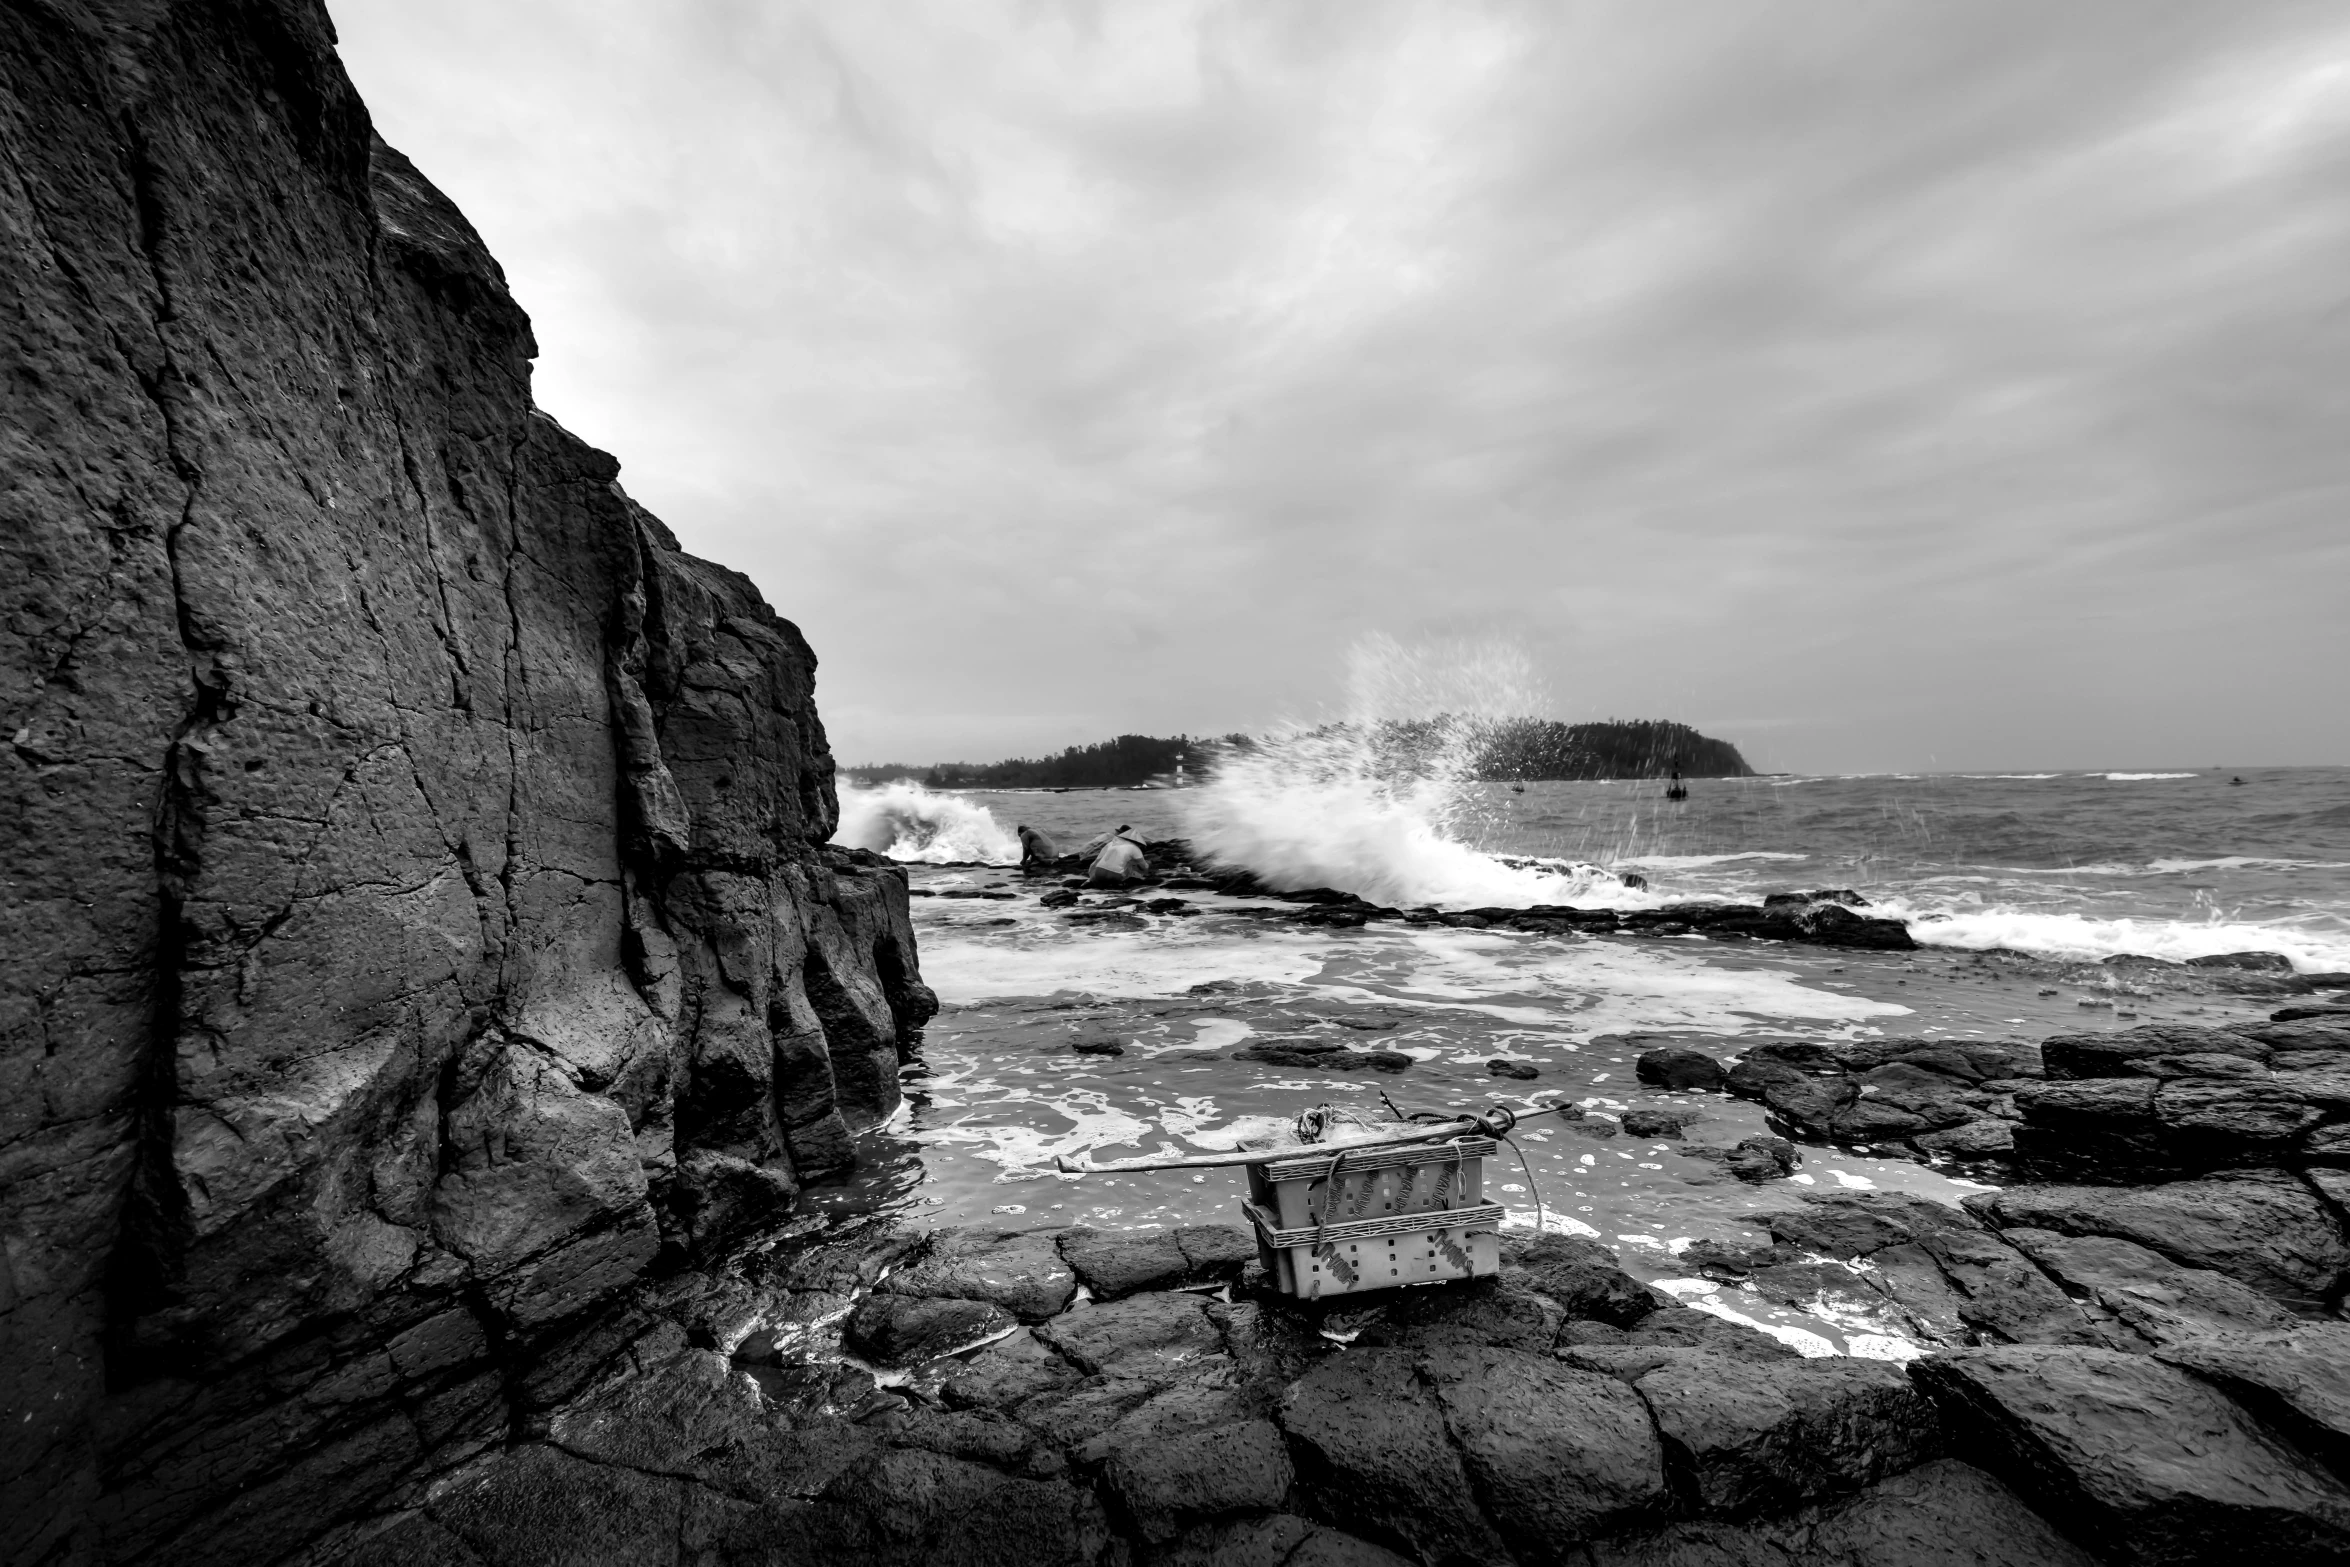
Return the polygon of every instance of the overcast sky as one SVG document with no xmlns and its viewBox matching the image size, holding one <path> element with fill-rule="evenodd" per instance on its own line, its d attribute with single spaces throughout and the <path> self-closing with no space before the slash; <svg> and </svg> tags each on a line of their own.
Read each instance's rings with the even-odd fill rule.
<svg viewBox="0 0 2350 1567">
<path fill-rule="evenodd" d="M 1552 4 L 905 0 L 331 0 L 346 59 L 382 130 L 470 214 L 536 323 L 540 404 L 623 463 L 623 483 L 697 551 L 747 571 L 818 648 L 822 711 L 842 761 L 988 759 L 1131 732 L 1217 732 L 1325 709 L 1358 637 L 1514 639 L 1567 717 L 1674 717 L 1736 741 L 1765 770 L 2350 762 L 2350 7 L 2241 1 Z"/>
</svg>

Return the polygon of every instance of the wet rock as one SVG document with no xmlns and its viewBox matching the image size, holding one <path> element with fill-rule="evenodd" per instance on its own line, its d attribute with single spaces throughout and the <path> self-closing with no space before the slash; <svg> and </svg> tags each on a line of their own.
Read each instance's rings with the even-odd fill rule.
<svg viewBox="0 0 2350 1567">
<path fill-rule="evenodd" d="M 2094 1567 L 2095 1558 L 2063 1535 L 2013 1491 L 1985 1471 L 1954 1459 L 1935 1459 L 1910 1472 L 1883 1480 L 1849 1501 L 1827 1509 L 1811 1530 L 1809 1561 L 1841 1567 Z"/>
<path fill-rule="evenodd" d="M 2070 1186 L 2018 1187 L 1970 1202 L 2000 1227 L 2029 1227 L 2073 1235 L 2106 1235 L 2133 1241 L 2186 1266 L 2214 1269 L 2297 1311 L 2317 1312 L 2338 1292 L 2350 1252 L 2337 1221 L 2306 1184 L 2288 1175 L 2263 1171 L 2133 1188 Z"/>
<path fill-rule="evenodd" d="M 1812 1253 L 1838 1259 L 1867 1257 L 1881 1249 L 1914 1241 L 1925 1235 L 1947 1230 L 1980 1231 L 1982 1222 L 1963 1210 L 1906 1193 L 1872 1192 L 1801 1193 L 1797 1206 L 1764 1214 L 1762 1220 L 1776 1241 Z"/>
<path fill-rule="evenodd" d="M 1978 1335 L 1992 1341 L 2041 1344 L 2096 1344 L 2104 1341 L 2077 1305 L 2030 1260 L 2000 1238 L 1973 1229 L 1953 1228 L 1922 1232 L 1917 1239 L 1961 1297 L 1959 1316 Z"/>
<path fill-rule="evenodd" d="M 1692 1113 L 1652 1109 L 1635 1109 L 1624 1113 L 1620 1124 L 1627 1135 L 1652 1139 L 1679 1139 L 1684 1126 L 1697 1117 Z"/>
<path fill-rule="evenodd" d="M 1556 1332 L 1557 1319 L 1544 1311 L 1541 1301 L 1512 1278 L 1475 1280 L 1393 1292 L 1361 1330 L 1358 1344 L 1424 1347 L 1459 1344 L 1514 1347 L 1546 1352 Z"/>
<path fill-rule="evenodd" d="M 1545 1234 L 1534 1237 L 1505 1237 L 1502 1244 L 1503 1275 L 1553 1300 L 1570 1321 L 1592 1320 L 1627 1329 L 1660 1308 L 1656 1294 L 1620 1268 L 1616 1254 L 1602 1243 L 1578 1237 Z"/>
<path fill-rule="evenodd" d="M 1412 1350 L 1370 1349 L 1348 1352 L 1313 1368 L 1284 1394 L 1278 1419 L 1288 1438 L 1301 1490 L 1318 1516 L 1346 1519 L 1357 1532 L 1397 1544 L 1425 1560 L 1501 1560 L 1505 1547 L 1476 1507 L 1470 1480 L 1438 1406 L 1420 1385 Z"/>
<path fill-rule="evenodd" d="M 737 1517 L 710 1542 L 716 1560 L 765 1563 L 852 1562 L 901 1567 L 989 1567 L 1015 1560 L 1027 1567 L 1094 1567 L 1111 1538 L 1107 1522 L 1091 1494 L 1058 1480 L 1041 1481 L 1008 1475 L 992 1467 L 918 1449 L 893 1449 L 868 1463 L 851 1466 L 809 1502 L 780 1499 Z M 1005 1551 L 1015 1541 L 1016 1557 Z"/>
<path fill-rule="evenodd" d="M 942 1397 L 950 1407 L 961 1409 L 1006 1409 L 1031 1397 L 1063 1391 L 1084 1375 L 1064 1358 L 1036 1338 L 1032 1329 L 1022 1329 L 972 1355 L 961 1370 L 951 1375 L 942 1387 Z"/>
<path fill-rule="evenodd" d="M 1381 1050 L 1358 1050 L 1326 1040 L 1282 1040 L 1270 1041 L 1233 1052 L 1232 1059 L 1285 1067 L 1340 1071 L 1371 1070 L 1389 1073 L 1400 1072 L 1413 1065 L 1413 1058 L 1400 1052 Z"/>
<path fill-rule="evenodd" d="M 2094 1079 L 2149 1075 L 2144 1063 L 2188 1055 L 2227 1056 L 2263 1066 L 2274 1048 L 2226 1029 L 2156 1023 L 2116 1032 L 2059 1033 L 2043 1041 L 2042 1053 L 2046 1074 L 2052 1080 Z"/>
<path fill-rule="evenodd" d="M 2171 1343 L 2200 1333 L 2253 1331 L 2290 1327 L 2298 1320 L 2275 1301 L 2217 1271 L 2185 1267 L 2131 1241 L 2104 1236 L 2072 1236 L 2020 1226 L 2000 1235 L 2079 1300 L 2094 1317 L 2112 1324 L 2105 1337 L 2117 1348 L 2142 1348 Z"/>
<path fill-rule="evenodd" d="M 2102 1349 L 2047 1346 L 2004 1346 L 1953 1352 L 1916 1363 L 1911 1373 L 1939 1405 L 1957 1446 L 1985 1463 L 2076 1537 L 2096 1539 L 2127 1561 L 2147 1563 L 2246 1561 L 2309 1563 L 2340 1560 L 2350 1549 L 2350 1492 L 2205 1382 L 2149 1357 Z"/>
<path fill-rule="evenodd" d="M 2337 1022 L 2350 1027 L 2350 1004 L 2334 1003 L 2311 1003 L 2279 1009 L 2271 1014 L 2271 1020 L 2280 1023 L 2307 1020 Z"/>
<path fill-rule="evenodd" d="M 1727 1072 L 1716 1058 L 1696 1050 L 1683 1048 L 1660 1048 L 1644 1051 L 1635 1062 L 1636 1080 L 1651 1086 L 1677 1091 L 1720 1091 L 1727 1083 Z"/>
<path fill-rule="evenodd" d="M 893 1367 L 915 1364 L 970 1347 L 1017 1326 L 1015 1317 L 991 1302 L 957 1298 L 929 1298 L 876 1293 L 861 1303 L 848 1319 L 844 1333 L 845 1343 L 862 1357 L 880 1366 Z"/>
<path fill-rule="evenodd" d="M 1114 1039 L 1093 1039 L 1074 1042 L 1070 1048 L 1078 1054 L 1116 1057 L 1125 1055 L 1125 1047 L 1122 1041 Z"/>
<path fill-rule="evenodd" d="M 1188 1293 L 1144 1294 L 1067 1313 L 1034 1329 L 1038 1338 L 1086 1373 L 1143 1380 L 1166 1379 L 1202 1357 L 1221 1353 L 1222 1339 L 1215 1325 L 1205 1316 L 1203 1300 Z"/>
<path fill-rule="evenodd" d="M 1540 1077 L 1540 1070 L 1530 1063 L 1513 1061 L 1501 1058 L 1494 1058 L 1486 1061 L 1486 1069 L 1489 1075 L 1517 1080 L 1531 1080 Z"/>
<path fill-rule="evenodd" d="M 1754 1183 L 1788 1177 L 1799 1160 L 1793 1144 L 1786 1139 L 1770 1136 L 1759 1136 L 1742 1139 L 1730 1152 L 1725 1162 L 1726 1169 L 1739 1180 Z"/>
<path fill-rule="evenodd" d="M 436 1487 L 426 1507 L 427 1515 L 489 1567 L 542 1563 L 557 1559 L 586 1563 L 676 1563 L 677 1522 L 687 1486 L 677 1478 L 586 1461 L 547 1445 L 534 1443 L 486 1459 Z M 562 1541 L 560 1559 L 549 1547 Z"/>
<path fill-rule="evenodd" d="M 1058 1239 L 1060 1253 L 1098 1300 L 1108 1301 L 1145 1290 L 1164 1289 L 1186 1282 L 1192 1268 L 1173 1234 L 1165 1231 L 1113 1234 L 1080 1227 L 1063 1232 Z"/>
<path fill-rule="evenodd" d="M 1248 1512 L 1278 1509 L 1292 1484 L 1293 1472 L 1281 1430 L 1265 1420 L 1252 1420 L 1113 1445 L 1104 1473 L 1109 1489 L 1147 1542 L 1168 1540 L 1190 1526 Z"/>
<path fill-rule="evenodd" d="M 1172 1232 L 1195 1280 L 1229 1281 L 1238 1277 L 1243 1268 L 1258 1259 L 1258 1246 L 1252 1229 L 1235 1225 L 1180 1226 Z"/>
<path fill-rule="evenodd" d="M 1910 1140 L 1923 1155 L 1968 1162 L 2006 1159 L 2014 1153 L 2014 1125 L 2006 1120 L 1983 1118 L 1942 1130 L 1923 1133 Z"/>
<path fill-rule="evenodd" d="M 1836 1114 L 1859 1099 L 1859 1087 L 1839 1062 L 1818 1047 L 1805 1045 L 1785 1046 L 1765 1044 L 1751 1048 L 1731 1070 L 1726 1084 L 1731 1094 L 1759 1101 L 1798 1128 L 1823 1136 Z"/>
<path fill-rule="evenodd" d="M 1413 1567 L 1409 1558 L 1294 1514 L 1277 1513 L 1266 1517 L 1198 1527 L 1164 1546 L 1152 1558 L 1155 1567 Z"/>
<path fill-rule="evenodd" d="M 1078 1279 L 1062 1258 L 1051 1233 L 951 1229 L 934 1233 L 918 1257 L 880 1283 L 881 1294 L 988 1301 L 1029 1322 L 1040 1322 L 1063 1311 L 1074 1294 Z"/>
<path fill-rule="evenodd" d="M 2335 1323 L 2294 1324 L 2262 1332 L 2209 1331 L 2175 1338 L 2154 1351 L 2155 1358 L 2190 1372 L 2215 1385 L 2332 1470 L 2337 1479 L 2350 1481 L 2350 1325 Z"/>
<path fill-rule="evenodd" d="M 1662 1509 L 1667 1497 L 1663 1451 L 1641 1398 L 1617 1380 L 1562 1365 L 1544 1357 L 1488 1348 L 1459 1348 L 1430 1352 L 1421 1365 L 1487 1515 L 1522 1558 L 1554 1559 L 1570 1544 Z"/>
<path fill-rule="evenodd" d="M 1885 1362 L 1839 1358 L 1762 1363 L 1707 1356 L 1670 1362 L 1639 1378 L 1636 1388 L 1653 1412 L 1671 1456 L 1676 1481 L 1702 1512 L 1731 1516 L 1785 1508 L 1859 1488 L 1938 1456 L 1943 1443 L 1935 1410 L 1900 1368 Z"/>
<path fill-rule="evenodd" d="M 1746 1360 L 1771 1361 L 1799 1358 L 1798 1352 L 1769 1333 L 1692 1308 L 1674 1307 L 1657 1310 L 1627 1330 L 1627 1345 L 1632 1348 L 1648 1347 L 1694 1349 Z"/>
<path fill-rule="evenodd" d="M 2291 960 L 2282 954 L 2273 952 L 2235 952 L 2189 958 L 2185 960 L 2187 967 L 2224 970 L 2239 972 L 2288 974 L 2292 972 Z"/>
</svg>

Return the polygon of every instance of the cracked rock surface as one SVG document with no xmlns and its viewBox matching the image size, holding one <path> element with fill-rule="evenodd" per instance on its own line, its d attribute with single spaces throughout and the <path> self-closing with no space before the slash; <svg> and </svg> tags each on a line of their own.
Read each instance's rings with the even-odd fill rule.
<svg viewBox="0 0 2350 1567">
<path fill-rule="evenodd" d="M 936 1005 L 920 982 L 899 871 L 824 847 L 838 811 L 808 645 L 740 575 L 691 557 L 616 485 L 617 466 L 531 406 L 529 324 L 467 220 L 369 126 L 315 0 L 25 0 L 0 8 L 0 215 L 11 257 L 0 309 L 6 486 L 0 486 L 1 851 L 8 867 L 0 963 L 0 1503 L 11 1560 L 209 1559 L 211 1539 L 266 1540 L 282 1517 L 378 1492 L 415 1461 L 480 1446 L 573 1373 L 538 1353 L 662 1260 L 706 1256 L 779 1214 L 803 1179 L 851 1160 L 851 1129 L 894 1108 L 900 1055 Z M 654 1477 L 616 1487 L 604 1528 L 675 1515 L 681 1481 Z M 437 1527 L 470 1540 L 455 1504 Z"/>
</svg>

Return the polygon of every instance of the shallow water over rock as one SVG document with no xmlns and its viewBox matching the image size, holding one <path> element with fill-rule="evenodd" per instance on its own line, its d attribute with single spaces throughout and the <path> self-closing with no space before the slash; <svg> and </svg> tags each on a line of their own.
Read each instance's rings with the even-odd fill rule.
<svg viewBox="0 0 2350 1567">
<path fill-rule="evenodd" d="M 1910 1354 L 1914 1337 L 1862 1278 L 1831 1258 L 1810 1274 L 1728 1285 L 1702 1278 L 1680 1258 L 1693 1243 L 1768 1244 L 1764 1221 L 1810 1191 L 1883 1189 L 1950 1203 L 1988 1186 L 1959 1164 L 1933 1169 L 1905 1156 L 1809 1146 L 1791 1180 L 1748 1184 L 1726 1171 L 1720 1152 L 1771 1129 L 1763 1105 L 1723 1094 L 1649 1089 L 1633 1076 L 1642 1049 L 1682 1042 L 1727 1060 L 1759 1040 L 1999 1039 L 2082 1025 L 2072 994 L 2039 995 L 2056 966 L 1962 954 L 1828 951 L 1687 937 L 1579 937 L 1379 922 L 1353 929 L 1300 926 L 1297 906 L 1189 890 L 1087 896 L 1077 905 L 1044 906 L 1059 881 L 977 869 L 915 867 L 913 900 L 926 974 L 944 999 L 901 1113 L 864 1139 L 865 1173 L 806 1195 L 828 1214 L 889 1210 L 932 1224 L 1088 1225 L 1112 1231 L 1238 1220 L 1244 1184 L 1240 1169 L 1075 1176 L 1057 1172 L 1055 1157 L 1189 1156 L 1263 1145 L 1317 1105 L 1374 1124 L 1405 1112 L 1573 1104 L 1579 1119 L 1532 1118 L 1486 1171 L 1487 1195 L 1507 1208 L 1505 1227 L 1531 1234 L 1539 1205 L 1552 1231 L 1604 1239 L 1639 1276 L 1706 1309 L 1763 1323 L 1810 1353 Z M 2257 1016 L 2250 1002 L 2200 993 L 2175 999 L 2180 1017 Z M 1680 1136 L 1632 1135 L 1654 1111 L 1682 1122 Z"/>
</svg>

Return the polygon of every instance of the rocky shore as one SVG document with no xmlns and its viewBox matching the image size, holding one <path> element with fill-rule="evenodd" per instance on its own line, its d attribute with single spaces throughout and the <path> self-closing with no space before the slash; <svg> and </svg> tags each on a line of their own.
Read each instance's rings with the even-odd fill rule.
<svg viewBox="0 0 2350 1567">
<path fill-rule="evenodd" d="M 647 1286 L 573 1352 L 496 1450 L 384 1499 L 394 1511 L 348 1527 L 301 1559 L 316 1563 L 756 1562 L 1577 1563 L 2059 1564 L 2338 1561 L 2350 1545 L 2350 1328 L 2334 1315 L 2350 1263 L 2342 1215 L 2314 1186 L 2275 1174 L 2135 1189 L 2016 1187 L 1964 1210 L 1876 1193 L 1808 1194 L 1772 1219 L 1770 1248 L 1689 1259 L 1737 1287 L 1893 1301 L 1935 1353 L 1911 1362 L 1801 1357 L 1775 1337 L 1676 1302 L 1631 1280 L 1604 1246 L 1557 1236 L 1509 1240 L 1500 1278 L 1311 1306 L 1270 1294 L 1247 1233 L 1213 1226 L 1157 1232 L 902 1230 L 884 1221 L 755 1250 L 731 1265 Z"/>
<path fill-rule="evenodd" d="M 1694 1246 L 1682 1261 L 1707 1288 L 1898 1314 L 1917 1360 L 1825 1359 L 1640 1283 L 1591 1241 L 1510 1237 L 1499 1278 L 1320 1307 L 1271 1294 L 1251 1236 L 1213 1224 L 1147 1231 L 941 1229 L 807 1214 L 803 1186 L 852 1164 L 858 1131 L 890 1115 L 936 1000 L 920 978 L 903 870 L 827 843 L 838 812 L 808 645 L 742 577 L 690 556 L 616 485 L 617 466 L 531 406 L 529 325 L 466 219 L 370 127 L 313 0 L 26 0 L 0 9 L 5 220 L 19 261 L 0 319 L 14 438 L 4 551 L 8 919 L 0 961 L 0 1531 L 10 1561 L 55 1566 L 915 1563 L 2055 1564 L 2334 1561 L 2350 1551 L 2346 1029 L 2338 1002 L 2311 1001 L 2264 1024 L 1974 1045 L 1654 1041 L 1641 1066 L 1658 1095 L 1747 1094 L 1782 1132 L 1721 1153 L 1740 1178 L 1776 1183 L 1812 1140 L 1863 1142 L 2002 1173 L 1966 1209 L 1870 1193 L 1789 1194 L 1760 1246 Z M 1375 920 L 1905 949 L 1910 933 L 1833 888 L 1746 908 L 1394 910 L 1330 891 L 1269 894 L 1161 844 L 1152 913 L 1180 914 L 1186 890 L 1244 891 L 1270 917 L 1344 928 Z M 1627 1112 L 1625 1130 L 1671 1138 L 1671 1103 Z M 1071 897 L 1075 924 L 1131 916 Z"/>
<path fill-rule="evenodd" d="M 12 248 L 0 333 L 7 391 L 0 713 L 0 916 L 0 1551 L 11 1563 L 268 1560 L 434 1456 L 499 1439 L 540 1351 L 649 1272 L 712 1256 L 789 1212 L 799 1186 L 854 1159 L 853 1133 L 898 1106 L 898 1066 L 937 1004 L 919 977 L 902 870 L 827 846 L 838 809 L 808 644 L 740 575 L 690 556 L 614 482 L 618 466 L 531 406 L 529 324 L 466 218 L 372 130 L 313 0 L 36 1 L 0 7 L 0 216 Z"/>
</svg>

